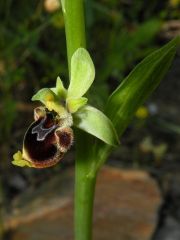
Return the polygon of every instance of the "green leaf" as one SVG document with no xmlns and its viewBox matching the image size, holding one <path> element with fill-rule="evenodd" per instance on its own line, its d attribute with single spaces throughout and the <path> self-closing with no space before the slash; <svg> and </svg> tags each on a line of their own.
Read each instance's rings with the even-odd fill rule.
<svg viewBox="0 0 180 240">
<path fill-rule="evenodd" d="M 73 55 L 71 59 L 71 75 L 70 84 L 68 90 L 68 98 L 78 98 L 83 96 L 87 91 L 93 82 L 95 77 L 95 70 L 93 62 L 88 52 L 83 48 L 78 48 Z"/>
<path fill-rule="evenodd" d="M 82 107 L 87 103 L 88 99 L 83 97 L 79 98 L 68 98 L 66 102 L 68 111 L 71 113 L 75 113 L 78 109 Z"/>
<path fill-rule="evenodd" d="M 74 126 L 75 126 L 91 134 L 100 139 L 106 143 L 113 146 L 117 146 L 119 143 L 118 137 L 116 132 L 112 123 L 102 112 L 95 108 L 90 106 L 85 106 L 76 113 L 74 115 Z"/>
<path fill-rule="evenodd" d="M 120 85 L 112 94 L 109 98 L 106 108 L 105 112 L 110 119 L 113 123 L 120 137 L 129 124 L 139 106 L 142 105 L 147 98 L 154 90 L 158 85 L 167 71 L 172 61 L 179 43 L 179 37 L 170 42 L 160 49 L 154 52 L 147 57 L 140 63 L 133 70 L 125 79 Z M 106 160 L 109 155 L 112 151 L 112 147 L 104 144 L 100 141 L 96 141 L 94 153 L 98 156 L 93 172 L 97 172 Z"/>
<path fill-rule="evenodd" d="M 51 89 L 47 88 L 44 88 L 40 90 L 32 97 L 32 99 L 30 100 L 35 101 L 39 101 L 43 103 L 44 104 L 48 101 L 54 101 L 56 98 L 55 94 Z"/>
<path fill-rule="evenodd" d="M 51 88 L 52 91 L 61 99 L 65 99 L 67 94 L 67 91 L 64 87 L 62 80 L 61 81 L 60 77 L 57 77 L 56 86 L 55 88 Z"/>
<path fill-rule="evenodd" d="M 140 63 L 133 70 L 125 79 L 120 85 L 112 94 L 109 99 L 106 107 L 106 111 L 107 116 L 111 119 L 119 134 L 121 134 L 126 128 L 130 122 L 134 114 L 138 108 L 147 98 L 154 90 L 159 84 L 162 79 L 167 72 L 174 57 L 177 47 L 179 43 L 179 37 L 170 42 L 160 49 L 154 52 L 147 57 Z"/>
</svg>

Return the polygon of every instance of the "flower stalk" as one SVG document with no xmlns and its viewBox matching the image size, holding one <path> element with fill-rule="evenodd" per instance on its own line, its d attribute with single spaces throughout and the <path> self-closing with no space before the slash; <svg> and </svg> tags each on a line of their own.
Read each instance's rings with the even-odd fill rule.
<svg viewBox="0 0 180 240">
<path fill-rule="evenodd" d="M 81 47 L 86 48 L 85 26 L 84 15 L 84 11 L 83 0 L 70 0 L 72 1 L 67 0 L 63 0 L 61 1 L 65 24 L 66 41 L 67 47 L 67 52 L 68 60 L 69 72 L 70 74 L 71 62 L 71 58 L 73 54 L 77 49 Z"/>
<path fill-rule="evenodd" d="M 93 209 L 93 205 L 94 193 L 95 189 L 96 175 L 89 176 L 88 174 L 92 160 L 88 158 L 88 152 L 90 147 L 89 142 L 89 137 L 87 134 L 80 131 L 77 131 L 75 135 L 76 137 L 76 147 L 75 180 L 75 211 L 74 215 L 75 235 L 75 240 L 92 240 L 92 227 Z M 65 25 L 66 38 L 67 48 L 68 61 L 69 71 L 70 73 L 71 62 L 71 58 L 73 54 L 78 48 L 82 47 L 86 48 L 85 32 L 84 11 L 83 0 L 73 0 L 71 1 L 67 0 L 63 0 L 62 3 Z"/>
</svg>

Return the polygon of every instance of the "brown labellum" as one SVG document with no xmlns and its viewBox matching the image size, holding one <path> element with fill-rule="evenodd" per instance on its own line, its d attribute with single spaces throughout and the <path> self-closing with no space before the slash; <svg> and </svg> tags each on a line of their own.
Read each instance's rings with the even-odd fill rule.
<svg viewBox="0 0 180 240">
<path fill-rule="evenodd" d="M 44 168 L 52 166 L 59 162 L 62 158 L 65 152 L 69 149 L 72 144 L 73 140 L 73 130 L 69 127 L 61 126 L 54 114 L 50 112 L 46 112 L 44 115 L 44 108 L 41 112 L 42 109 L 38 108 L 39 109 L 35 109 L 35 117 L 36 121 L 31 124 L 26 133 L 24 138 L 23 149 L 23 159 L 24 159 L 31 163 L 33 167 L 38 168 Z"/>
</svg>

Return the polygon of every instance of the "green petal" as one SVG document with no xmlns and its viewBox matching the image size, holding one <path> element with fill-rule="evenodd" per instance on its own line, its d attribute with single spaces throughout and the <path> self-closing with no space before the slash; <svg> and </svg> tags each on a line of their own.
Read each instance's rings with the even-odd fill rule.
<svg viewBox="0 0 180 240">
<path fill-rule="evenodd" d="M 74 114 L 74 125 L 79 128 L 91 134 L 100 139 L 106 143 L 113 146 L 117 146 L 119 143 L 118 137 L 115 129 L 112 123 L 102 112 L 95 108 L 90 106 L 86 106 L 82 108 L 79 111 Z"/>
<path fill-rule="evenodd" d="M 60 77 L 57 77 L 56 86 L 55 88 L 51 88 L 52 91 L 61 99 L 65 99 L 67 94 L 67 91 L 64 87 L 62 80 L 61 81 Z"/>
<path fill-rule="evenodd" d="M 39 101 L 43 103 L 44 105 L 46 102 L 47 101 L 54 101 L 56 98 L 55 94 L 51 89 L 47 88 L 44 88 L 40 90 L 32 97 L 32 99 L 30 100 L 35 101 Z"/>
<path fill-rule="evenodd" d="M 93 62 L 88 52 L 88 51 L 83 48 L 78 48 L 73 55 L 71 59 L 71 75 L 70 84 L 68 90 L 68 98 L 79 98 L 85 94 L 90 87 L 94 80 L 95 76 L 95 70 Z"/>
<path fill-rule="evenodd" d="M 67 104 L 67 108 L 70 113 L 75 113 L 75 112 L 86 104 L 88 100 L 87 98 L 82 97 L 80 98 L 68 98 L 66 102 Z"/>
<path fill-rule="evenodd" d="M 66 117 L 67 116 L 67 112 L 65 108 L 60 103 L 58 100 L 57 96 L 55 94 L 51 89 L 47 88 L 44 88 L 40 90 L 32 97 L 32 101 L 41 101 L 46 107 L 49 111 L 54 111 L 62 118 Z"/>
</svg>

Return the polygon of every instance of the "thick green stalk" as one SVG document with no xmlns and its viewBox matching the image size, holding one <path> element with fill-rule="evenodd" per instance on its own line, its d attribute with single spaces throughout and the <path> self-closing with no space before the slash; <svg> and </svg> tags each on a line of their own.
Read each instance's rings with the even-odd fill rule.
<svg viewBox="0 0 180 240">
<path fill-rule="evenodd" d="M 92 228 L 93 210 L 94 194 L 95 190 L 96 178 L 96 174 L 90 174 L 91 169 L 93 160 L 92 155 L 92 138 L 87 134 L 79 130 L 76 135 L 76 154 L 75 177 L 75 240 L 92 240 Z"/>
<path fill-rule="evenodd" d="M 86 47 L 85 27 L 84 15 L 84 11 L 83 0 L 62 0 L 61 3 L 62 3 L 63 15 L 64 15 L 65 27 L 66 38 L 67 48 L 68 61 L 69 71 L 70 73 L 70 64 L 71 58 L 74 52 L 80 47 Z"/>
<path fill-rule="evenodd" d="M 76 165 L 75 192 L 75 239 L 78 240 L 91 240 L 92 238 L 92 226 L 93 210 L 94 194 L 96 178 L 92 176 L 89 177 L 85 175 L 86 166 L 86 160 L 88 159 L 79 158 L 79 156 L 76 160 Z"/>
<path fill-rule="evenodd" d="M 91 151 L 92 142 L 91 144 L 91 138 L 89 135 L 78 130 L 75 135 L 76 151 L 75 176 L 75 218 L 74 216 L 75 224 L 75 240 L 92 240 L 92 227 L 93 207 L 94 191 L 95 189 L 96 175 L 89 174 L 91 166 L 92 160 L 89 156 L 92 156 Z M 74 52 L 80 47 L 86 47 L 85 33 L 84 12 L 83 0 L 62 0 L 63 14 L 64 14 L 65 24 L 66 37 L 68 60 L 69 72 L 70 74 L 70 64 L 71 58 Z"/>
<path fill-rule="evenodd" d="M 78 170 L 78 167 L 76 167 L 76 187 L 75 208 L 75 239 L 78 240 L 91 240 L 92 238 L 92 225 L 93 209 L 93 205 L 95 182 L 95 178 L 84 178 L 80 173 Z"/>
</svg>

